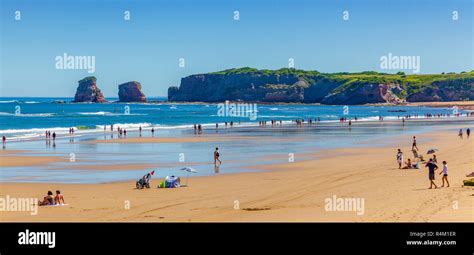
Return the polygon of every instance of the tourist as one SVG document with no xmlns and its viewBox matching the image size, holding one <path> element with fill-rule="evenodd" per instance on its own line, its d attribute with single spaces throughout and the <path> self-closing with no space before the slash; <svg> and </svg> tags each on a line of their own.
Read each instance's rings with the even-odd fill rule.
<svg viewBox="0 0 474 255">
<path fill-rule="evenodd" d="M 415 150 L 415 148 L 417 152 L 419 150 L 417 146 L 416 136 L 413 136 L 412 150 Z"/>
<path fill-rule="evenodd" d="M 470 130 L 471 129 L 467 128 L 466 133 L 467 139 L 469 139 L 470 134 Z"/>
<path fill-rule="evenodd" d="M 461 128 L 459 131 L 458 137 L 459 136 L 462 140 L 463 136 L 463 132 Z"/>
<path fill-rule="evenodd" d="M 220 166 L 222 163 L 220 159 L 219 160 L 220 154 L 218 149 L 217 146 L 214 152 L 214 163 L 215 167 L 217 165 L 217 161 L 218 161 Z"/>
<path fill-rule="evenodd" d="M 429 168 L 429 175 L 430 185 L 429 189 L 432 189 L 433 185 L 434 186 L 436 190 L 438 188 L 436 184 L 434 183 L 435 177 L 435 170 L 439 168 L 438 167 L 433 161 L 434 160 L 430 158 L 428 163 L 424 166 Z"/>
<path fill-rule="evenodd" d="M 433 154 L 433 161 L 434 163 L 438 163 L 437 160 L 437 158 L 435 154 Z"/>
<path fill-rule="evenodd" d="M 451 186 L 449 185 L 448 176 L 448 169 L 447 162 L 445 161 L 441 162 L 443 163 L 443 168 L 441 172 L 440 171 L 440 175 L 443 174 L 442 181 L 442 186 L 440 187 L 444 187 L 444 184 L 446 180 L 447 186 L 447 187 Z"/>
<path fill-rule="evenodd" d="M 410 157 L 409 159 L 408 157 L 407 162 L 405 162 L 405 167 L 401 168 L 404 169 L 409 169 L 413 168 L 413 166 Z"/>
<path fill-rule="evenodd" d="M 64 205 L 65 204 L 63 195 L 61 193 L 59 190 L 56 190 L 56 195 L 54 199 L 56 204 Z"/>
<path fill-rule="evenodd" d="M 50 191 L 48 191 L 47 194 L 48 195 L 44 197 L 42 202 L 39 202 L 38 205 L 40 206 L 55 205 L 55 198 L 54 200 L 53 193 Z"/>
<path fill-rule="evenodd" d="M 399 165 L 399 169 L 401 169 L 403 161 L 403 153 L 400 148 L 399 150 L 398 148 L 398 151 L 396 157 L 397 161 Z"/>
</svg>

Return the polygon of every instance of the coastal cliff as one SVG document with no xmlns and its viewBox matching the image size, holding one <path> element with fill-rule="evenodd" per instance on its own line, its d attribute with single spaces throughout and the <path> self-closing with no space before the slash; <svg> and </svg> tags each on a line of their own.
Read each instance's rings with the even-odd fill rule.
<svg viewBox="0 0 474 255">
<path fill-rule="evenodd" d="M 88 76 L 90 77 L 86 77 L 78 82 L 79 84 L 77 89 L 75 95 L 73 102 L 88 102 L 101 103 L 106 102 L 105 98 L 96 83 L 96 78 L 93 76 Z"/>
<path fill-rule="evenodd" d="M 181 79 L 180 87 L 169 87 L 168 92 L 168 100 L 180 102 L 221 102 L 226 100 L 237 101 L 270 102 L 340 104 L 350 105 L 372 103 L 383 103 L 402 104 L 406 102 L 431 101 L 445 101 L 474 100 L 474 72 L 455 74 L 423 75 L 388 74 L 373 72 L 349 73 L 338 73 L 328 74 L 315 71 L 307 71 L 285 68 L 277 70 L 259 70 L 246 67 L 221 71 L 212 73 L 192 75 Z"/>
<path fill-rule="evenodd" d="M 142 88 L 140 83 L 135 81 L 131 81 L 131 82 L 124 83 L 120 85 L 119 86 L 119 90 L 118 94 L 120 103 L 121 102 L 145 102 L 147 101 L 145 96 L 141 89 Z"/>
</svg>

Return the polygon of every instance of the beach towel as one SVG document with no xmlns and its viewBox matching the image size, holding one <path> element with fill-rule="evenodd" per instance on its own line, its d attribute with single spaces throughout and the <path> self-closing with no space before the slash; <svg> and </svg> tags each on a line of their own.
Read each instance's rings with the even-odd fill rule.
<svg viewBox="0 0 474 255">
<path fill-rule="evenodd" d="M 470 179 L 468 180 L 464 180 L 463 182 L 464 186 L 474 186 L 474 179 Z"/>
</svg>

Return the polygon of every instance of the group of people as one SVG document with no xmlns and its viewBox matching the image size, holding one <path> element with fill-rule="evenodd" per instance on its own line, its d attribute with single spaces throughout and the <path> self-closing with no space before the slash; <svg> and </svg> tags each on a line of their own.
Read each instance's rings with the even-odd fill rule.
<svg viewBox="0 0 474 255">
<path fill-rule="evenodd" d="M 194 124 L 194 130 L 195 134 L 197 133 L 201 134 L 202 132 L 202 128 L 201 124 Z M 227 122 L 226 125 L 227 127 Z"/>
<path fill-rule="evenodd" d="M 63 205 L 65 204 L 64 197 L 59 190 L 56 190 L 56 194 L 54 197 L 52 191 L 48 191 L 46 196 L 43 199 L 43 201 L 41 201 L 37 204 L 40 206 L 59 205 Z"/>
<path fill-rule="evenodd" d="M 468 140 L 470 136 L 470 128 L 467 128 L 466 131 L 466 136 Z M 463 129 L 460 129 L 458 135 L 462 140 L 463 138 Z"/>
<path fill-rule="evenodd" d="M 399 166 L 399 169 L 420 169 L 420 163 L 424 160 L 422 156 L 418 154 L 418 149 L 416 136 L 413 136 L 412 145 L 412 151 L 417 162 L 414 163 L 409 157 L 405 163 L 403 160 L 403 152 L 399 148 L 396 155 L 397 162 Z M 429 189 L 438 188 L 438 187 L 434 181 L 435 179 L 435 171 L 439 168 L 437 164 L 438 160 L 435 153 L 429 160 L 425 163 L 425 167 L 427 167 L 429 171 L 429 175 L 430 185 Z M 442 181 L 442 187 L 444 187 L 446 181 L 447 187 L 449 187 L 448 174 L 448 168 L 447 161 L 442 161 L 443 166 L 442 170 L 439 175 L 443 174 Z M 403 163 L 406 165 L 402 167 Z"/>
<path fill-rule="evenodd" d="M 55 134 L 54 130 L 52 134 L 51 131 L 47 130 L 46 132 L 45 130 L 45 138 L 49 140 L 50 139 L 52 138 L 53 140 L 53 142 L 56 138 L 56 132 Z"/>
</svg>

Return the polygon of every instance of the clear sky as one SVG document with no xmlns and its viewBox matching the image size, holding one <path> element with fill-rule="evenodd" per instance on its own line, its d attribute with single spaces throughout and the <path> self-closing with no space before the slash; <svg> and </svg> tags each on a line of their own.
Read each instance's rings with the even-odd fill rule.
<svg viewBox="0 0 474 255">
<path fill-rule="evenodd" d="M 390 53 L 401 56 L 420 56 L 422 73 L 459 72 L 473 70 L 473 0 L 467 0 L 223 0 L 137 0 L 133 1 L 89 0 L 50 1 L 40 0 L 1 0 L 1 78 L 0 97 L 13 96 L 74 97 L 78 79 L 91 75 L 85 70 L 63 70 L 55 68 L 56 57 L 66 53 L 73 56 L 95 56 L 97 83 L 107 97 L 117 97 L 118 85 L 124 82 L 135 80 L 142 84 L 144 93 L 148 96 L 167 96 L 167 87 L 179 85 L 181 78 L 188 75 L 245 66 L 269 69 L 288 67 L 288 58 L 294 58 L 295 68 L 328 72 L 385 71 L 380 69 L 380 57 Z M 185 68 L 179 67 L 179 58 L 185 58 Z M 124 13 L 130 10 L 130 21 L 124 20 Z M 343 20 L 343 11 L 349 11 L 349 20 Z M 21 20 L 15 20 L 16 10 L 21 12 Z M 234 20 L 234 11 L 239 11 L 240 20 Z M 458 20 L 453 20 L 453 10 L 458 12 Z"/>
</svg>

